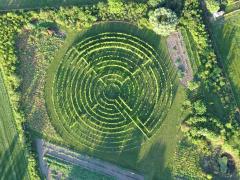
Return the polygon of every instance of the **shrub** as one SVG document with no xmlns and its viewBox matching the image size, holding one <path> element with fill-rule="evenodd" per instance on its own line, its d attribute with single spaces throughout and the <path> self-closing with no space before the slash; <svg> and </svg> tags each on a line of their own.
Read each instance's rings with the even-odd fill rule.
<svg viewBox="0 0 240 180">
<path fill-rule="evenodd" d="M 176 26 L 178 22 L 178 19 L 175 13 L 169 9 L 163 8 L 159 8 L 152 11 L 150 11 L 149 14 L 149 21 L 152 25 L 153 26 L 153 30 L 158 34 L 164 36 L 168 36 L 170 33 L 175 31 L 176 30 Z"/>
</svg>

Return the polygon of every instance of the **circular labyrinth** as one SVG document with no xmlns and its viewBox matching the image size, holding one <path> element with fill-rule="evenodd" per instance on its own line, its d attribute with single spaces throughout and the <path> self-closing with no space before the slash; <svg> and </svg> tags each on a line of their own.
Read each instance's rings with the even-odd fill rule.
<svg viewBox="0 0 240 180">
<path fill-rule="evenodd" d="M 104 151 L 121 151 L 140 146 L 146 139 L 150 138 L 161 123 L 167 113 L 172 101 L 172 81 L 170 77 L 170 67 L 168 59 L 144 40 L 134 35 L 121 32 L 109 32 L 102 32 L 87 36 L 82 39 L 67 51 L 55 72 L 51 98 L 54 105 L 54 110 L 57 117 L 53 118 L 55 127 L 62 135 L 67 140 L 76 144 L 80 144 L 92 149 Z"/>
</svg>

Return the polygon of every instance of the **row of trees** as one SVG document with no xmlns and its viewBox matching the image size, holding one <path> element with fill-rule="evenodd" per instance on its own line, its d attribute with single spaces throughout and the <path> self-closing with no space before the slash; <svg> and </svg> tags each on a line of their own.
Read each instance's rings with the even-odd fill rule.
<svg viewBox="0 0 240 180">
<path fill-rule="evenodd" d="M 62 8 L 55 10 L 48 10 L 37 12 L 33 10 L 30 14 L 31 17 L 42 20 L 47 19 L 51 21 L 55 22 L 60 25 L 67 26 L 65 27 L 81 30 L 87 28 L 93 25 L 97 21 L 107 21 L 111 20 L 116 21 L 116 20 L 123 21 L 127 21 L 136 25 L 142 28 L 143 27 L 148 28 L 154 30 L 158 34 L 165 36 L 176 30 L 176 26 L 178 22 L 178 18 L 175 12 L 170 9 L 163 6 L 158 6 L 162 4 L 161 3 L 156 7 L 149 3 L 149 5 L 143 3 L 125 2 L 121 0 L 108 0 L 108 3 L 100 2 L 96 5 L 83 7 L 82 8 L 76 7 L 66 8 Z"/>
<path fill-rule="evenodd" d="M 192 37 L 196 46 L 201 62 L 195 81 L 189 84 L 188 88 L 189 94 L 188 100 L 184 104 L 184 109 L 189 109 L 191 113 L 190 117 L 183 124 L 183 128 L 186 132 L 186 135 L 194 142 L 201 142 L 201 140 L 207 140 L 214 146 L 221 145 L 222 149 L 230 153 L 235 157 L 236 161 L 239 160 L 240 154 L 240 129 L 236 110 L 237 108 L 230 91 L 228 87 L 229 85 L 224 77 L 221 69 L 218 65 L 216 56 L 213 49 L 212 44 L 202 19 L 203 13 L 198 0 L 186 0 L 182 16 L 180 20 L 180 25 L 186 29 Z M 214 114 L 214 103 L 221 103 L 226 115 L 225 117 L 220 117 Z M 205 94 L 214 94 L 211 96 L 218 97 L 222 102 L 209 102 L 209 100 L 204 98 Z"/>
</svg>

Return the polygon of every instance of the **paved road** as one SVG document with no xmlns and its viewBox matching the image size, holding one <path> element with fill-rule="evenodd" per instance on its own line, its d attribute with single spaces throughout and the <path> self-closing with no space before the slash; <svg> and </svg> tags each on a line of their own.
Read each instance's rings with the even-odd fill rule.
<svg viewBox="0 0 240 180">
<path fill-rule="evenodd" d="M 121 168 L 117 166 L 107 162 L 97 159 L 84 155 L 79 154 L 68 149 L 45 142 L 41 140 L 37 140 L 43 143 L 37 143 L 41 145 L 42 145 L 42 149 L 44 149 L 45 153 L 50 155 L 61 159 L 69 163 L 83 167 L 90 170 L 95 171 L 109 175 L 115 177 L 120 180 L 144 180 L 143 176 L 127 170 Z M 41 150 L 41 147 L 37 147 L 40 148 Z"/>
</svg>

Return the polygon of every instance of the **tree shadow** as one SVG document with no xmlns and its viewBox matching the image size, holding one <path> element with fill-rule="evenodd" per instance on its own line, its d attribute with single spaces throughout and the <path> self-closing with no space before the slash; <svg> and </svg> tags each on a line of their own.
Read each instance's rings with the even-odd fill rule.
<svg viewBox="0 0 240 180">
<path fill-rule="evenodd" d="M 122 142 L 118 144 L 120 145 L 115 147 L 111 150 L 105 150 L 99 151 L 99 149 L 94 150 L 87 150 L 89 155 L 89 151 L 91 152 L 91 154 L 101 159 L 106 160 L 112 163 L 116 163 L 121 166 L 126 168 L 135 169 L 135 163 L 132 163 L 137 161 L 138 154 L 141 146 L 144 141 L 146 140 L 144 136 L 136 126 L 132 131 L 131 134 L 129 133 L 122 137 L 121 141 Z M 108 147 L 109 145 L 113 145 L 111 141 L 110 143 L 108 138 L 107 140 L 107 137 L 103 137 L 101 145 L 99 142 L 98 146 L 104 147 Z M 133 139 L 129 138 L 131 139 L 128 140 L 126 142 L 124 138 L 128 139 L 129 137 L 133 137 Z"/>
<path fill-rule="evenodd" d="M 143 157 L 138 161 L 138 166 L 142 169 L 144 174 L 148 174 L 148 176 L 144 178 L 147 178 L 145 179 L 158 180 L 168 180 L 173 178 L 172 175 L 171 170 L 170 168 L 166 166 L 166 161 L 165 157 L 166 151 L 166 145 L 161 143 L 156 143 L 151 146 L 147 153 L 145 153 Z"/>
<path fill-rule="evenodd" d="M 19 143 L 19 138 L 17 134 L 16 133 L 8 149 L 4 152 L 2 156 L 4 158 L 0 159 L 1 163 L 0 170 L 1 179 L 23 179 L 29 176 L 28 175 L 27 169 L 28 163 L 25 154 L 24 149 Z"/>
</svg>

